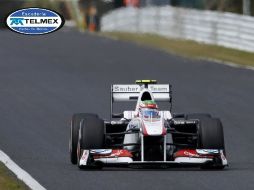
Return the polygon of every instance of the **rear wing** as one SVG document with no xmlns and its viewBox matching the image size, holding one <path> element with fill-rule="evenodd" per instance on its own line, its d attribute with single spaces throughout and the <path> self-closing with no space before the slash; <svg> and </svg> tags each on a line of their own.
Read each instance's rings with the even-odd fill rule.
<svg viewBox="0 0 254 190">
<path fill-rule="evenodd" d="M 165 84 L 145 83 L 140 83 L 136 84 L 115 84 L 111 85 L 111 117 L 114 118 L 118 118 L 122 116 L 122 114 L 114 114 L 113 111 L 114 105 L 113 107 L 114 102 L 135 101 L 137 101 L 140 93 L 144 88 L 146 88 L 152 92 L 155 101 L 160 102 L 169 102 L 170 104 L 170 110 L 171 112 L 172 104 L 172 86 L 169 84 Z"/>
</svg>

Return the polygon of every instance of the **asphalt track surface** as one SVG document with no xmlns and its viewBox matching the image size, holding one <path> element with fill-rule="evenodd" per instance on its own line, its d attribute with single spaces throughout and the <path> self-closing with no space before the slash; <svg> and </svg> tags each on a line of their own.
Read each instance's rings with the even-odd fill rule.
<svg viewBox="0 0 254 190">
<path fill-rule="evenodd" d="M 254 107 L 254 83 L 254 72 L 250 70 L 239 69 L 206 61 L 190 60 L 149 48 L 145 48 L 129 43 L 112 40 L 87 34 L 83 34 L 73 31 L 64 29 L 52 34 L 41 36 L 24 36 L 6 30 L 0 32 L 0 148 L 5 152 L 18 164 L 28 172 L 46 188 L 51 190 L 106 189 L 138 189 L 142 190 L 155 189 L 200 189 L 204 190 L 225 189 L 234 190 L 245 189 L 254 190 Z M 174 90 L 174 112 L 209 112 L 216 117 L 221 117 L 224 125 L 226 147 L 230 167 L 222 171 L 204 171 L 196 169 L 141 170 L 108 168 L 101 171 L 81 171 L 75 166 L 70 164 L 68 149 L 69 121 L 73 112 L 96 112 L 103 118 L 109 118 L 109 92 L 111 83 L 132 83 L 136 79 L 156 79 L 162 83 L 171 82 Z"/>
</svg>

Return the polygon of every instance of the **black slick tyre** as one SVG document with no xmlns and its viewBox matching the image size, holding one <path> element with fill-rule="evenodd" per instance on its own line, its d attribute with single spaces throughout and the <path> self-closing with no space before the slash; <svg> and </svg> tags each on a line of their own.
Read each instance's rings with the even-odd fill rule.
<svg viewBox="0 0 254 190">
<path fill-rule="evenodd" d="M 91 160 L 90 156 L 87 161 L 89 165 L 85 166 L 80 166 L 79 164 L 79 160 L 82 155 L 81 154 L 83 150 L 98 149 L 103 149 L 104 147 L 104 122 L 102 119 L 94 117 L 87 117 L 81 121 L 81 123 L 79 131 L 78 150 L 78 167 L 81 169 L 97 169 L 103 166 L 99 163 L 95 163 Z"/>
<path fill-rule="evenodd" d="M 70 131 L 69 144 L 70 160 L 72 164 L 77 164 L 77 152 L 78 136 L 80 125 L 80 123 L 83 119 L 92 117 L 93 118 L 97 118 L 99 117 L 95 114 L 87 113 L 75 113 L 77 114 L 73 114 L 71 121 Z"/>
<path fill-rule="evenodd" d="M 198 131 L 199 135 L 198 147 L 196 148 L 203 149 L 214 149 L 223 150 L 224 154 L 225 154 L 224 136 L 222 123 L 221 122 L 219 119 L 215 118 L 202 118 L 204 119 L 200 119 L 199 127 Z M 213 164 L 208 164 L 201 167 L 203 169 L 223 169 L 224 167 L 222 164 L 220 159 L 215 159 Z"/>
</svg>

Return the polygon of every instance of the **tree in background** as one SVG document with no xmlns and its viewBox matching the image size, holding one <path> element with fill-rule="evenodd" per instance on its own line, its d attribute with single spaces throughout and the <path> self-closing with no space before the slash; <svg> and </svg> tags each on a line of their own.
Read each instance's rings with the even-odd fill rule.
<svg viewBox="0 0 254 190">
<path fill-rule="evenodd" d="M 243 1 L 245 0 L 171 0 L 171 5 L 175 6 L 182 7 L 194 8 L 204 10 L 202 9 L 209 10 L 219 11 L 226 12 L 231 12 L 241 14 L 243 13 Z M 249 0 L 250 4 L 250 9 L 251 15 L 254 15 L 254 0 Z"/>
<path fill-rule="evenodd" d="M 21 0 L 19 1 L 2 0 L 0 0 L 0 1 L 0 27 L 5 27 L 5 19 L 8 15 L 8 14 L 14 10 L 15 10 L 23 6 L 24 3 L 25 2 Z"/>
</svg>

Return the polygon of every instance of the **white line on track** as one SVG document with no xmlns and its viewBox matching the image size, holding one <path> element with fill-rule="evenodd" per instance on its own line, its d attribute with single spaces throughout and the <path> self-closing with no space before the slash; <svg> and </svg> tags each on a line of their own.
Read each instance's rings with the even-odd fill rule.
<svg viewBox="0 0 254 190">
<path fill-rule="evenodd" d="M 46 190 L 46 188 L 45 188 L 36 181 L 31 175 L 21 168 L 7 155 L 1 150 L 0 151 L 0 161 L 9 169 L 17 176 L 17 178 L 24 182 L 27 186 L 33 190 Z"/>
</svg>

